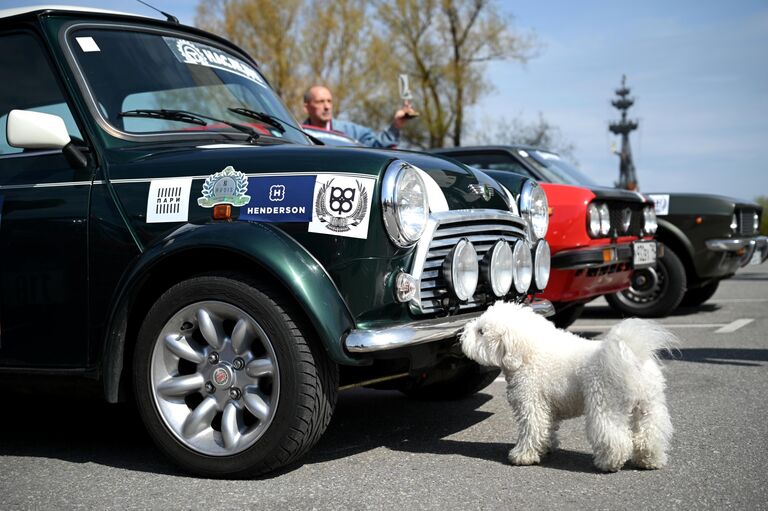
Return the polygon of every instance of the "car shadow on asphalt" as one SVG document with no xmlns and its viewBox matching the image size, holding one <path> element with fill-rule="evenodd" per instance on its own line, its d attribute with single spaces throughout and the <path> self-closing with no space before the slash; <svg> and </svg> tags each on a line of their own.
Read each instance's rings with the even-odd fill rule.
<svg viewBox="0 0 768 511">
<path fill-rule="evenodd" d="M 404 453 L 462 456 L 507 465 L 507 453 L 514 445 L 514 426 L 509 425 L 508 437 L 489 442 L 448 438 L 489 419 L 494 413 L 479 409 L 494 397 L 484 391 L 456 401 L 422 401 L 410 399 L 396 392 L 356 389 L 341 393 L 334 416 L 328 429 L 317 445 L 306 455 L 295 463 L 262 477 L 268 479 L 289 473 L 304 465 L 320 464 L 381 448 Z M 110 405 L 96 398 L 63 396 L 44 400 L 21 392 L 12 392 L 4 400 L 5 409 L 14 411 L 0 422 L 0 456 L 50 458 L 72 463 L 91 463 L 128 470 L 180 477 L 194 477 L 180 470 L 159 451 L 147 433 L 134 406 L 129 404 Z M 542 460 L 543 467 L 576 472 L 594 472 L 590 454 L 560 449 L 556 454 Z"/>
<path fill-rule="evenodd" d="M 764 366 L 763 362 L 768 362 L 768 349 L 748 348 L 683 348 L 673 350 L 670 352 L 661 352 L 661 358 L 668 360 L 713 364 L 718 365 L 731 365 L 748 367 L 753 366 L 759 367 Z"/>
<path fill-rule="evenodd" d="M 64 396 L 40 398 L 32 398 L 21 391 L 3 395 L 3 404 L 6 411 L 13 410 L 13 415 L 4 415 L 4 420 L 0 422 L 0 456 L 34 457 L 51 458 L 73 463 L 93 463 L 124 469 L 170 475 L 183 475 L 155 446 L 145 429 L 134 406 L 127 404 L 112 405 L 94 398 Z"/>
<path fill-rule="evenodd" d="M 629 315 L 625 315 L 606 305 L 588 305 L 583 311 L 580 317 L 582 319 L 614 319 L 618 320 L 633 316 Z M 681 306 L 666 317 L 689 316 L 704 313 L 709 313 L 717 311 L 721 309 L 721 305 L 714 303 L 705 303 L 699 306 L 691 307 Z"/>
<path fill-rule="evenodd" d="M 396 392 L 375 391 L 364 389 L 357 389 L 340 395 L 339 401 L 332 421 L 323 438 L 304 460 L 303 464 L 318 464 L 381 448 L 404 453 L 459 456 L 508 465 L 507 454 L 514 445 L 512 435 L 515 429 L 512 423 L 499 441 L 484 442 L 446 438 L 470 428 L 490 418 L 494 413 L 478 409 L 494 397 L 484 391 L 455 401 L 426 401 L 409 399 Z M 540 463 L 543 467 L 576 472 L 595 473 L 590 454 L 568 450 L 558 450 L 555 454 L 547 457 Z"/>
<path fill-rule="evenodd" d="M 748 273 L 738 273 L 729 278 L 732 280 L 741 281 L 768 281 L 768 272 L 750 272 Z"/>
</svg>

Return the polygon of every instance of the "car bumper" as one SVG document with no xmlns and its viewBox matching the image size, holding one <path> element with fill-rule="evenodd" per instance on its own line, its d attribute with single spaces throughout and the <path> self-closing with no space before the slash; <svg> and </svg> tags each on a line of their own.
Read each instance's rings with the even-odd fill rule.
<svg viewBox="0 0 768 511">
<path fill-rule="evenodd" d="M 759 264 L 765 261 L 768 257 L 768 237 L 764 236 L 755 236 L 757 237 L 744 238 L 709 239 L 705 242 L 707 249 L 716 252 L 723 252 L 734 253 L 739 256 L 739 262 L 740 266 L 745 266 L 749 264 Z"/>
<path fill-rule="evenodd" d="M 553 255 L 551 259 L 551 267 L 560 270 L 571 269 L 584 269 L 619 263 L 632 263 L 633 259 L 633 248 L 631 243 L 615 244 L 594 247 L 584 248 L 561 251 Z M 662 250 L 662 245 L 657 242 L 656 247 L 657 260 L 663 255 Z"/>
<path fill-rule="evenodd" d="M 414 322 L 382 329 L 361 330 L 357 329 L 351 331 L 344 341 L 346 349 L 352 353 L 370 353 L 397 349 L 430 342 L 452 338 L 459 334 L 467 322 L 481 315 L 484 310 L 457 316 L 438 318 Z M 546 317 L 553 315 L 555 311 L 551 303 L 547 300 L 536 299 L 529 304 L 535 312 Z"/>
<path fill-rule="evenodd" d="M 741 267 L 742 266 L 761 264 L 768 258 L 768 237 L 764 236 L 758 236 L 750 240 L 750 243 L 740 260 Z"/>
</svg>

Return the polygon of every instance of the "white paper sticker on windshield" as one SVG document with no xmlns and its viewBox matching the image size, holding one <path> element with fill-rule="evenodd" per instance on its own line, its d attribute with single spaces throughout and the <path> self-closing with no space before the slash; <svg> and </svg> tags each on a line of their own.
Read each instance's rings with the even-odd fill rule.
<svg viewBox="0 0 768 511">
<path fill-rule="evenodd" d="M 81 49 L 84 52 L 100 52 L 100 48 L 92 37 L 77 37 L 75 38 Z"/>
<path fill-rule="evenodd" d="M 177 59 L 182 63 L 203 66 L 223 70 L 245 78 L 266 88 L 267 84 L 256 69 L 245 62 L 217 48 L 196 42 L 164 36 L 164 40 Z"/>
<path fill-rule="evenodd" d="M 189 201 L 192 179 L 189 177 L 184 179 L 171 179 L 155 180 L 151 181 L 150 186 L 147 203 L 146 219 L 147 223 L 183 222 L 188 220 Z"/>
<path fill-rule="evenodd" d="M 670 196 L 669 194 L 650 194 L 649 197 L 654 201 L 656 214 L 658 216 L 665 216 L 669 214 Z"/>
<path fill-rule="evenodd" d="M 372 197 L 375 183 L 375 179 L 326 174 L 319 174 L 316 180 L 312 204 L 313 204 L 312 220 L 307 228 L 309 232 L 363 239 L 367 239 Z"/>
<path fill-rule="evenodd" d="M 543 151 L 536 151 L 536 152 L 542 159 L 549 160 L 560 160 L 560 158 L 557 154 L 545 152 Z"/>
</svg>

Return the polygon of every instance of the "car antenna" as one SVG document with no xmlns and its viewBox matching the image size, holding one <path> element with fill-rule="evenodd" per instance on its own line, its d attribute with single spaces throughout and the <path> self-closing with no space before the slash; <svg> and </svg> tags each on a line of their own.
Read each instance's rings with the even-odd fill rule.
<svg viewBox="0 0 768 511">
<path fill-rule="evenodd" d="M 136 0 L 140 3 L 158 12 L 166 17 L 168 22 L 170 22 L 176 24 L 180 24 L 179 19 L 174 16 L 159 9 L 147 3 L 142 0 Z"/>
</svg>

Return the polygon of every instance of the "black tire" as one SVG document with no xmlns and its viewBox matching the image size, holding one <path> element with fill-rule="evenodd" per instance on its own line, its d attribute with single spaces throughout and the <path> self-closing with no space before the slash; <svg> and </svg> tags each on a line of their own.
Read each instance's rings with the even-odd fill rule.
<svg viewBox="0 0 768 511">
<path fill-rule="evenodd" d="M 463 398 L 478 392 L 492 383 L 500 373 L 500 369 L 481 366 L 473 362 L 459 370 L 455 374 L 434 383 L 421 384 L 412 382 L 398 389 L 409 398 L 421 400 L 454 400 Z"/>
<path fill-rule="evenodd" d="M 681 303 L 682 306 L 695 307 L 704 303 L 716 293 L 720 281 L 716 280 L 698 288 L 688 289 L 685 294 Z"/>
<path fill-rule="evenodd" d="M 633 286 L 628 289 L 605 297 L 611 307 L 627 316 L 650 317 L 662 317 L 671 314 L 680 304 L 686 291 L 686 276 L 684 266 L 676 254 L 666 245 L 663 249 L 663 256 L 659 258 L 653 270 L 657 278 L 654 285 L 649 285 L 646 289 L 639 286 L 635 287 L 637 280 L 638 272 L 650 272 L 650 270 L 635 270 L 633 277 Z"/>
<path fill-rule="evenodd" d="M 338 369 L 315 341 L 301 314 L 267 286 L 234 274 L 198 276 L 175 285 L 160 297 L 150 310 L 140 330 L 134 353 L 133 380 L 137 405 L 148 431 L 161 450 L 186 471 L 206 477 L 249 478 L 274 470 L 299 458 L 317 442 L 330 421 L 337 398 Z M 194 380 L 194 390 L 174 384 L 184 377 Z M 211 388 L 196 388 L 201 377 Z M 212 344 L 209 338 L 223 339 Z M 194 353 L 185 351 L 190 346 Z"/>
<path fill-rule="evenodd" d="M 577 304 L 575 305 L 571 305 L 560 308 L 556 308 L 556 313 L 548 319 L 554 323 L 556 327 L 564 329 L 573 324 L 581 315 L 585 306 L 584 304 Z"/>
</svg>

